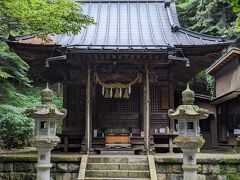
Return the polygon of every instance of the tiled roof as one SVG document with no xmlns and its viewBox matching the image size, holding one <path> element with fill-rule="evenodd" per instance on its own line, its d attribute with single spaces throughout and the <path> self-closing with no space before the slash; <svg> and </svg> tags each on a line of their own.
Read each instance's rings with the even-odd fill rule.
<svg viewBox="0 0 240 180">
<path fill-rule="evenodd" d="M 72 48 L 79 48 L 83 49 L 87 48 L 94 49 L 157 49 L 163 47 L 203 46 L 208 46 L 224 44 L 228 44 L 229 42 L 222 38 L 218 37 L 213 37 L 188 31 L 180 27 L 177 15 L 175 4 L 170 2 L 167 0 L 163 1 L 159 0 L 155 1 L 145 0 L 146 1 L 140 0 L 136 1 L 132 0 L 119 0 L 115 1 L 105 0 L 98 1 L 88 0 L 82 0 L 83 6 L 84 13 L 94 18 L 97 23 L 89 26 L 80 33 L 76 35 L 68 36 L 70 35 L 59 35 L 53 36 L 54 41 L 65 47 Z"/>
</svg>

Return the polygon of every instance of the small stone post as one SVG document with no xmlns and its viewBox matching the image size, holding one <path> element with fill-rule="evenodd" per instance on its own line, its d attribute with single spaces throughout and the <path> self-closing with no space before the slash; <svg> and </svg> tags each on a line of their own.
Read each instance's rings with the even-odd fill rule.
<svg viewBox="0 0 240 180">
<path fill-rule="evenodd" d="M 62 120 L 66 115 L 67 111 L 64 109 L 58 109 L 53 103 L 53 91 L 50 90 L 47 85 L 46 89 L 42 90 L 41 95 L 41 97 L 42 105 L 27 110 L 26 112 L 28 116 L 34 119 L 35 119 L 35 137 L 31 140 L 31 144 L 36 147 L 36 148 L 38 152 L 38 161 L 36 165 L 37 171 L 37 180 L 50 180 L 50 169 L 52 166 L 51 162 L 50 164 L 51 150 L 60 142 L 60 138 L 56 136 L 56 121 L 58 120 Z"/>
<path fill-rule="evenodd" d="M 194 105 L 195 97 L 195 93 L 189 89 L 189 84 L 187 84 L 187 88 L 186 90 L 182 92 L 182 99 L 183 105 L 180 105 L 175 111 L 171 109 L 170 109 L 168 113 L 170 118 L 173 119 L 177 119 L 178 121 L 179 132 L 179 136 L 174 139 L 174 142 L 179 148 L 180 146 L 183 153 L 183 166 L 182 166 L 184 173 L 184 180 L 196 180 L 197 178 L 197 172 L 196 155 L 199 148 L 201 148 L 205 141 L 201 135 L 200 134 L 199 120 L 207 118 L 209 114 L 208 110 L 203 109 L 198 107 L 199 106 Z"/>
<path fill-rule="evenodd" d="M 238 135 L 235 137 L 236 143 L 237 141 L 237 146 L 236 147 L 237 153 L 240 153 L 240 135 Z"/>
</svg>

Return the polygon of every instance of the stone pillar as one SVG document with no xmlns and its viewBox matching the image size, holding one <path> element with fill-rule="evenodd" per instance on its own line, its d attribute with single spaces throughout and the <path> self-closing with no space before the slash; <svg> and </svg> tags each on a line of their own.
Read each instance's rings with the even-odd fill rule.
<svg viewBox="0 0 240 180">
<path fill-rule="evenodd" d="M 37 171 L 37 180 L 50 180 L 50 169 L 52 166 L 50 162 L 51 156 L 51 150 L 60 142 L 60 138 L 56 136 L 56 122 L 57 120 L 61 120 L 65 117 L 67 113 L 65 109 L 58 109 L 53 103 L 53 93 L 48 87 L 41 92 L 42 105 L 34 108 L 28 109 L 26 112 L 28 116 L 34 119 L 35 119 L 35 137 L 31 140 L 31 144 L 36 147 L 36 148 L 38 152 L 38 161 L 36 165 Z"/>
<path fill-rule="evenodd" d="M 86 152 L 88 155 L 91 148 L 91 73 L 90 66 L 89 64 L 87 71 L 86 89 L 86 114 L 85 131 L 85 142 L 86 148 Z"/>
<path fill-rule="evenodd" d="M 240 153 L 240 135 L 237 135 L 235 138 L 237 145 L 236 144 L 236 149 L 237 153 Z"/>
<path fill-rule="evenodd" d="M 37 180 L 50 180 L 50 169 L 52 166 L 51 162 L 50 164 L 51 155 L 51 151 L 54 147 L 55 146 L 60 142 L 60 139 L 56 139 L 55 142 L 45 143 L 47 142 L 41 143 L 43 144 L 36 143 L 36 148 L 38 152 L 38 161 L 36 165 L 37 171 Z"/>
<path fill-rule="evenodd" d="M 184 180 L 197 180 L 197 170 L 196 159 L 196 155 L 198 151 L 197 149 L 191 149 L 183 148 L 181 149 L 183 153 L 183 163 L 182 167 L 184 172 Z"/>
<path fill-rule="evenodd" d="M 170 118 L 173 119 L 177 119 L 178 121 L 179 132 L 179 136 L 174 139 L 174 142 L 179 148 L 180 146 L 183 153 L 183 163 L 182 167 L 184 172 L 184 180 L 196 180 L 197 178 L 197 172 L 196 155 L 198 151 L 199 147 L 200 149 L 205 142 L 205 141 L 200 134 L 199 120 L 208 118 L 209 113 L 207 110 L 197 107 L 199 106 L 194 105 L 195 97 L 195 93 L 189 89 L 189 85 L 187 85 L 187 89 L 186 90 L 182 92 L 182 97 L 183 105 L 180 105 L 175 111 L 171 109 L 170 109 L 168 113 Z"/>
<path fill-rule="evenodd" d="M 145 79 L 143 95 L 145 97 L 143 98 L 144 104 L 144 113 L 143 111 L 144 117 L 144 145 L 146 150 L 149 151 L 150 149 L 150 103 L 149 92 L 150 94 L 149 89 L 149 72 L 147 67 L 145 67 Z"/>
</svg>

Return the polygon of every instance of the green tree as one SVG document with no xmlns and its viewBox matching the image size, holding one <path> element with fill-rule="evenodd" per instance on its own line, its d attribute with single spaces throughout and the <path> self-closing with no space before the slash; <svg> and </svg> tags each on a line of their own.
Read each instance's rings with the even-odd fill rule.
<svg viewBox="0 0 240 180">
<path fill-rule="evenodd" d="M 239 32 L 240 30 L 240 0 L 227 0 L 230 4 L 232 7 L 233 12 L 237 13 L 238 18 L 237 18 L 236 22 L 236 26 L 238 29 Z"/>
<path fill-rule="evenodd" d="M 82 30 L 86 26 L 94 22 L 92 18 L 83 14 L 82 9 L 82 5 L 78 3 L 73 0 L 13 0 L 0 0 L 0 35 L 1 39 L 0 46 L 0 81 L 5 79 L 14 78 L 21 81 L 26 79 L 26 72 L 28 68 L 28 65 L 18 57 L 12 53 L 10 51 L 7 47 L 5 40 L 11 36 L 24 35 L 28 34 L 37 36 L 45 40 L 48 40 L 48 34 L 75 34 Z"/>
<path fill-rule="evenodd" d="M 219 36 L 227 35 L 230 38 L 239 40 L 236 42 L 239 42 L 240 37 L 237 29 L 235 25 L 236 24 L 237 14 L 233 13 L 229 4 L 226 0 L 176 0 L 179 18 L 182 26 L 190 30 L 210 35 Z"/>
<path fill-rule="evenodd" d="M 87 25 L 94 23 L 93 19 L 83 14 L 82 9 L 82 4 L 78 3 L 73 0 L 1 0 L 0 3 L 0 138 L 0 147 L 4 142 L 3 146 L 9 148 L 14 148 L 23 146 L 27 144 L 26 140 L 32 136 L 33 122 L 31 119 L 27 118 L 24 112 L 27 108 L 39 104 L 40 100 L 39 94 L 35 93 L 40 91 L 40 89 L 23 87 L 22 88 L 16 87 L 14 82 L 18 81 L 29 85 L 29 81 L 27 77 L 29 66 L 19 57 L 15 53 L 11 51 L 6 42 L 11 36 L 26 35 L 36 36 L 43 39 L 45 41 L 49 41 L 48 36 L 50 34 L 75 34 L 82 30 Z M 62 101 L 61 97 L 56 97 L 58 103 Z"/>
</svg>

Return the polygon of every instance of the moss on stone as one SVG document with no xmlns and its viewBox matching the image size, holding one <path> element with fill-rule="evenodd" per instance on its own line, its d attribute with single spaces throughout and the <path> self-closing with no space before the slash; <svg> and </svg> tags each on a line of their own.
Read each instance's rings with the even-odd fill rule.
<svg viewBox="0 0 240 180">
<path fill-rule="evenodd" d="M 221 162 L 221 160 L 217 159 L 197 159 L 197 163 L 200 164 L 220 164 Z"/>
<path fill-rule="evenodd" d="M 37 161 L 37 157 L 35 156 L 20 156 L 13 155 L 9 156 L 1 157 L 0 160 L 3 162 L 35 162 Z"/>
<path fill-rule="evenodd" d="M 29 162 L 36 163 L 37 161 L 37 155 L 28 155 L 30 154 L 23 155 L 18 156 L 20 155 L 11 154 L 13 155 L 1 156 L 0 154 L 0 161 L 3 162 L 22 162 Z M 51 157 L 51 161 L 54 162 L 80 162 L 81 160 L 81 156 L 64 155 L 54 155 Z"/>
<path fill-rule="evenodd" d="M 81 157 L 77 156 L 79 157 L 73 156 L 53 156 L 55 157 L 51 157 L 51 161 L 54 162 L 80 162 L 81 161 Z"/>
<path fill-rule="evenodd" d="M 182 159 L 178 159 L 168 158 L 164 158 L 166 159 L 156 160 L 155 161 L 156 163 L 163 164 L 182 164 L 183 163 Z"/>
<path fill-rule="evenodd" d="M 224 175 L 226 174 L 225 167 L 225 166 L 221 164 L 220 167 L 220 169 L 219 174 Z"/>
<path fill-rule="evenodd" d="M 222 159 L 220 163 L 223 164 L 239 164 L 240 163 L 240 159 Z"/>
<path fill-rule="evenodd" d="M 240 176 L 240 175 L 236 174 L 227 174 L 227 180 L 239 180 Z"/>
</svg>

